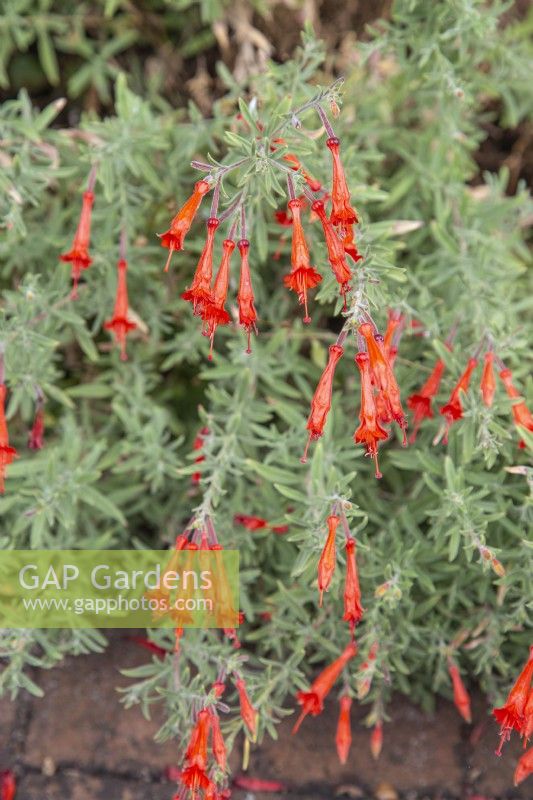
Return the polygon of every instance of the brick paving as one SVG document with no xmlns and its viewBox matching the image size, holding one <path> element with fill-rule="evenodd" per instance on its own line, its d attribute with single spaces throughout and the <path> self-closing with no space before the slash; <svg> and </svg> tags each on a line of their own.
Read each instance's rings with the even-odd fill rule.
<svg viewBox="0 0 533 800">
<path fill-rule="evenodd" d="M 146 720 L 138 708 L 124 710 L 117 688 L 128 683 L 118 670 L 142 664 L 151 657 L 119 632 L 111 636 L 107 654 L 68 658 L 62 666 L 33 676 L 46 693 L 41 700 L 22 695 L 16 701 L 0 700 L 0 769 L 14 769 L 18 780 L 16 800 L 171 800 L 176 786 L 165 779 L 165 767 L 176 764 L 176 747 L 172 741 L 157 745 L 152 738 L 163 720 L 155 709 L 152 720 Z M 306 719 L 297 737 L 290 736 L 291 718 L 279 725 L 277 743 L 267 740 L 252 750 L 250 775 L 282 781 L 289 788 L 280 795 L 234 791 L 234 800 L 280 800 L 281 796 L 302 800 L 333 800 L 337 798 L 397 800 L 530 800 L 533 796 L 533 776 L 518 789 L 512 787 L 513 768 L 521 751 L 517 739 L 507 746 L 501 759 L 494 757 L 498 730 L 488 717 L 484 699 L 474 696 L 474 730 L 463 724 L 451 703 L 439 700 L 434 714 L 427 714 L 399 696 L 389 709 L 392 718 L 385 726 L 384 752 L 377 763 L 370 756 L 367 730 L 361 723 L 368 709 L 354 704 L 352 747 L 348 764 L 341 768 L 336 757 L 334 742 L 336 719 L 335 703 L 329 703 L 323 716 Z M 238 771 L 240 755 L 234 752 L 232 760 Z"/>
</svg>

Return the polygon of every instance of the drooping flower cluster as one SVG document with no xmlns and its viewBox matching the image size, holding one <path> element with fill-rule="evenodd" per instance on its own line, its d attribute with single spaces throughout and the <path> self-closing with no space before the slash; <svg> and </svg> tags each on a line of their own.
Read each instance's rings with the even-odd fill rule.
<svg viewBox="0 0 533 800">
<path fill-rule="evenodd" d="M 359 370 L 361 386 L 360 423 L 354 434 L 355 444 L 364 444 L 366 453 L 374 459 L 376 479 L 382 477 L 378 464 L 378 452 L 379 442 L 389 439 L 389 432 L 384 426 L 395 421 L 402 431 L 404 446 L 406 442 L 407 420 L 402 406 L 399 387 L 393 369 L 394 361 L 397 351 L 395 332 L 401 320 L 394 315 L 389 317 L 389 323 L 386 340 L 370 322 L 362 322 L 357 329 L 360 345 L 365 347 L 355 355 L 355 362 Z M 311 402 L 311 411 L 307 422 L 308 440 L 301 461 L 306 463 L 310 442 L 322 436 L 331 406 L 333 382 L 336 366 L 344 352 L 343 344 L 347 336 L 347 329 L 344 329 L 335 345 L 330 346 L 328 362 L 321 376 Z"/>
</svg>

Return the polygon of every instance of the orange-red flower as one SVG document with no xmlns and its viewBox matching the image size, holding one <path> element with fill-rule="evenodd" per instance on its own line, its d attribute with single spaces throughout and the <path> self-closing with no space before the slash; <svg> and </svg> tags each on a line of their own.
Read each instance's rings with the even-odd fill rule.
<svg viewBox="0 0 533 800">
<path fill-rule="evenodd" d="M 219 717 L 215 709 L 211 709 L 212 748 L 213 754 L 218 765 L 223 771 L 226 771 L 227 765 L 227 754 L 224 739 L 221 730 Z"/>
<path fill-rule="evenodd" d="M 383 741 L 383 729 L 382 722 L 378 721 L 375 725 L 372 731 L 370 738 L 370 749 L 373 757 L 376 761 L 378 759 L 382 749 Z"/>
<path fill-rule="evenodd" d="M 225 307 L 229 282 L 230 262 L 232 253 L 235 247 L 235 242 L 231 239 L 225 239 L 223 242 L 223 252 L 220 265 L 215 279 L 211 297 L 205 303 L 202 309 L 202 318 L 205 324 L 205 335 L 210 338 L 210 349 L 208 358 L 212 361 L 212 353 L 215 333 L 218 325 L 225 325 L 229 323 L 231 319 Z"/>
<path fill-rule="evenodd" d="M 332 225 L 351 225 L 358 222 L 357 214 L 350 204 L 350 194 L 340 156 L 340 141 L 335 137 L 330 137 L 325 143 L 332 153 L 333 164 L 332 189 L 331 195 L 332 201 L 332 209 L 330 218 Z"/>
<path fill-rule="evenodd" d="M 440 359 L 438 359 L 431 374 L 419 392 L 411 395 L 407 400 L 408 407 L 414 412 L 413 417 L 413 431 L 410 440 L 412 444 L 415 440 L 423 419 L 433 417 L 433 412 L 431 406 L 432 400 L 438 392 L 445 366 L 444 362 Z"/>
<path fill-rule="evenodd" d="M 324 669 L 314 681 L 307 692 L 299 691 L 297 694 L 298 703 L 302 706 L 302 711 L 296 723 L 293 728 L 292 733 L 295 734 L 298 730 L 305 717 L 309 714 L 316 716 L 322 712 L 324 700 L 329 693 L 344 668 L 351 658 L 355 656 L 357 652 L 357 644 L 352 640 L 346 647 L 341 655 L 334 661 Z"/>
<path fill-rule="evenodd" d="M 324 590 L 328 592 L 336 565 L 336 531 L 341 518 L 335 515 L 329 515 L 326 521 L 328 526 L 328 534 L 318 564 L 318 587 L 320 595 L 319 605 L 322 606 Z"/>
<path fill-rule="evenodd" d="M 331 407 L 332 391 L 332 385 L 336 366 L 343 354 L 344 350 L 340 345 L 335 344 L 329 347 L 329 353 L 328 362 L 320 378 L 311 402 L 311 409 L 306 427 L 309 432 L 309 436 L 304 453 L 301 459 L 302 463 L 306 463 L 309 445 L 312 439 L 317 439 L 322 436 L 327 417 Z"/>
<path fill-rule="evenodd" d="M 378 448 L 379 442 L 388 438 L 387 432 L 382 428 L 378 420 L 376 404 L 372 384 L 372 375 L 370 369 L 370 359 L 368 353 L 361 352 L 356 355 L 355 360 L 359 368 L 361 380 L 361 407 L 359 417 L 361 423 L 354 434 L 354 441 L 365 445 L 367 455 L 374 459 L 376 478 L 381 478 L 378 461 Z"/>
<path fill-rule="evenodd" d="M 203 305 L 211 299 L 211 289 L 213 262 L 213 253 L 215 232 L 219 225 L 219 221 L 217 217 L 212 217 L 207 220 L 207 235 L 205 244 L 199 260 L 196 269 L 191 286 L 181 295 L 183 299 L 193 304 L 193 308 L 194 314 L 200 314 L 203 308 Z"/>
<path fill-rule="evenodd" d="M 117 264 L 117 282 L 116 297 L 113 317 L 104 323 L 105 329 L 112 331 L 116 341 L 120 348 L 120 357 L 123 361 L 127 360 L 126 345 L 126 340 L 128 333 L 137 327 L 135 322 L 131 321 L 128 317 L 128 312 L 129 306 L 128 302 L 127 281 L 127 261 L 121 257 Z"/>
<path fill-rule="evenodd" d="M 524 711 L 524 720 L 520 731 L 520 735 L 524 740 L 524 747 L 531 738 L 533 734 L 533 686 L 529 692 Z"/>
<path fill-rule="evenodd" d="M 194 794 L 200 789 L 207 789 L 211 782 L 207 774 L 208 759 L 207 754 L 208 741 L 210 726 L 210 714 L 205 708 L 199 712 L 185 755 L 185 765 L 180 777 L 183 784 L 189 788 Z"/>
<path fill-rule="evenodd" d="M 483 402 L 488 407 L 492 407 L 496 386 L 494 371 L 494 355 L 493 351 L 486 351 L 484 358 L 484 364 L 480 386 Z"/>
<path fill-rule="evenodd" d="M 28 445 L 29 449 L 36 450 L 42 449 L 44 445 L 44 406 L 41 398 L 37 402 L 36 410 L 33 424 L 28 436 Z"/>
<path fill-rule="evenodd" d="M 88 268 L 92 263 L 92 259 L 89 254 L 88 248 L 90 243 L 91 223 L 92 209 L 94 202 L 94 193 L 91 191 L 86 191 L 83 195 L 82 207 L 79 221 L 72 245 L 71 250 L 60 255 L 60 260 L 67 263 L 71 263 L 71 273 L 73 284 L 71 295 L 71 299 L 76 299 L 78 295 L 78 287 L 81 271 Z"/>
<path fill-rule="evenodd" d="M 346 554 L 346 574 L 344 592 L 343 598 L 344 602 L 344 613 L 343 620 L 349 622 L 352 633 L 355 627 L 362 618 L 364 611 L 361 602 L 361 596 L 358 575 L 356 560 L 356 544 L 353 538 L 349 537 L 346 542 L 345 550 Z"/>
<path fill-rule="evenodd" d="M 462 679 L 457 666 L 451 659 L 448 659 L 448 669 L 450 677 L 452 681 L 454 698 L 454 703 L 460 715 L 467 723 L 471 723 L 472 719 L 471 713 L 470 698 Z"/>
<path fill-rule="evenodd" d="M 7 391 L 5 384 L 0 384 L 0 493 L 4 495 L 5 487 L 5 474 L 6 468 L 18 455 L 17 450 L 9 445 L 9 438 L 7 424 L 5 416 L 5 403 Z"/>
<path fill-rule="evenodd" d="M 342 241 L 337 234 L 332 224 L 327 218 L 323 201 L 317 200 L 312 203 L 312 209 L 316 214 L 320 220 L 322 225 L 328 252 L 328 259 L 336 279 L 340 287 L 340 292 L 344 299 L 345 307 L 346 305 L 346 294 L 350 289 L 349 282 L 352 276 L 350 268 L 346 262 L 344 246 Z"/>
<path fill-rule="evenodd" d="M 241 525 L 251 531 L 263 529 L 268 526 L 268 522 L 264 519 L 256 516 L 241 514 L 234 514 L 234 523 Z"/>
<path fill-rule="evenodd" d="M 518 402 L 513 402 L 511 410 L 515 426 L 522 427 L 533 433 L 533 416 L 529 410 L 524 400 L 520 399 L 521 395 L 512 382 L 512 372 L 508 369 L 504 369 L 499 373 L 501 379 L 504 384 L 508 397 L 513 400 L 518 399 Z"/>
<path fill-rule="evenodd" d="M 240 712 L 242 720 L 253 738 L 255 738 L 257 730 L 257 718 L 258 714 L 251 702 L 248 695 L 245 682 L 241 677 L 236 679 L 235 684 L 238 692 L 240 704 Z"/>
<path fill-rule="evenodd" d="M 379 419 L 387 420 L 394 419 L 403 432 L 405 446 L 406 442 L 406 434 L 407 422 L 401 401 L 399 388 L 390 361 L 385 352 L 383 336 L 375 331 L 370 323 L 363 323 L 358 329 L 360 334 L 364 336 L 367 346 L 373 378 L 383 401 L 385 417 L 378 415 Z"/>
<path fill-rule="evenodd" d="M 321 282 L 322 277 L 310 264 L 310 257 L 301 220 L 301 209 L 304 203 L 299 199 L 291 199 L 288 204 L 293 216 L 292 235 L 291 268 L 291 274 L 284 276 L 284 284 L 298 295 L 299 303 L 304 305 L 305 310 L 304 323 L 310 323 L 311 319 L 308 314 L 307 295 L 307 290 L 316 286 Z"/>
<path fill-rule="evenodd" d="M 469 386 L 471 376 L 478 363 L 476 358 L 470 358 L 466 368 L 453 389 L 448 402 L 440 410 L 440 414 L 444 416 L 446 420 L 446 427 L 444 441 L 447 444 L 449 430 L 452 424 L 463 417 L 463 410 L 461 400 L 461 393 L 466 392 Z"/>
<path fill-rule="evenodd" d="M 500 724 L 500 745 L 497 751 L 498 756 L 500 754 L 504 743 L 509 739 L 513 729 L 520 731 L 524 723 L 524 713 L 530 689 L 533 676 L 533 644 L 530 648 L 529 657 L 527 662 L 517 679 L 508 696 L 505 704 L 501 707 L 493 710 L 493 715 Z"/>
<path fill-rule="evenodd" d="M 164 271 L 168 271 L 173 252 L 183 250 L 183 244 L 185 237 L 189 230 L 202 201 L 203 196 L 210 190 L 211 184 L 205 180 L 201 180 L 196 183 L 192 194 L 172 220 L 169 229 L 164 233 L 160 235 L 161 242 L 161 246 L 168 248 L 169 252 Z"/>
<path fill-rule="evenodd" d="M 350 712 L 352 701 L 351 697 L 347 695 L 342 695 L 339 702 L 340 707 L 335 740 L 338 757 L 341 764 L 346 764 L 352 740 Z"/>
<path fill-rule="evenodd" d="M 250 342 L 252 329 L 257 334 L 256 322 L 257 320 L 257 313 L 254 305 L 255 301 L 251 278 L 248 254 L 250 245 L 249 241 L 245 239 L 241 239 L 237 244 L 241 257 L 241 265 L 239 289 L 237 297 L 239 309 L 239 321 L 247 334 L 247 347 L 246 352 L 251 354 L 251 346 Z"/>
<path fill-rule="evenodd" d="M 516 786 L 528 777 L 533 771 L 533 746 L 521 756 L 517 764 L 514 775 L 514 785 Z"/>
</svg>

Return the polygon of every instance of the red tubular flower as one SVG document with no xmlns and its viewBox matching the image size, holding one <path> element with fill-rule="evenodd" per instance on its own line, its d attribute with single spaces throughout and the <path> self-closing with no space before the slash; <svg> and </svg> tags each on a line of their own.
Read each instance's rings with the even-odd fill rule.
<svg viewBox="0 0 533 800">
<path fill-rule="evenodd" d="M 345 548 L 346 554 L 346 574 L 344 592 L 344 621 L 349 622 L 352 634 L 356 626 L 362 618 L 364 610 L 361 604 L 361 596 L 358 575 L 356 560 L 356 544 L 354 539 L 351 537 L 347 539 Z"/>
<path fill-rule="evenodd" d="M 42 401 L 38 400 L 33 424 L 28 436 L 28 447 L 32 450 L 39 450 L 43 448 L 44 444 L 44 409 Z"/>
<path fill-rule="evenodd" d="M 213 754 L 218 765 L 225 772 L 227 768 L 227 754 L 224 739 L 221 731 L 219 718 L 216 710 L 212 709 L 211 714 L 212 744 L 212 748 Z"/>
<path fill-rule="evenodd" d="M 365 444 L 366 454 L 374 459 L 376 478 L 381 478 L 383 474 L 379 471 L 378 456 L 378 442 L 388 438 L 388 434 L 380 425 L 378 419 L 375 399 L 373 391 L 369 357 L 367 353 L 361 352 L 356 355 L 355 360 L 359 368 L 361 379 L 361 407 L 359 417 L 361 423 L 354 434 L 354 442 Z"/>
<path fill-rule="evenodd" d="M 328 259 L 336 279 L 340 287 L 340 292 L 344 299 L 344 303 L 346 308 L 346 294 L 350 289 L 349 282 L 352 276 L 350 268 L 346 262 L 344 246 L 342 241 L 339 237 L 334 229 L 332 224 L 327 218 L 323 201 L 317 200 L 312 203 L 312 209 L 316 214 L 320 220 L 322 225 L 328 252 Z"/>
<path fill-rule="evenodd" d="M 212 217 L 207 220 L 207 238 L 195 272 L 191 286 L 181 295 L 182 299 L 192 303 L 194 314 L 199 314 L 203 307 L 203 305 L 211 299 L 211 291 L 213 252 L 215 232 L 219 225 L 219 221 L 216 217 Z"/>
<path fill-rule="evenodd" d="M 160 235 L 161 242 L 161 246 L 168 248 L 169 252 L 164 271 L 168 271 L 173 252 L 183 250 L 183 244 L 185 237 L 189 230 L 202 201 L 203 196 L 210 190 L 212 184 L 202 179 L 195 184 L 193 193 L 172 220 L 169 229 L 164 233 Z"/>
<path fill-rule="evenodd" d="M 0 772 L 0 800 L 14 800 L 16 792 L 16 780 L 13 771 L 9 770 Z"/>
<path fill-rule="evenodd" d="M 505 705 L 499 708 L 493 710 L 493 715 L 500 724 L 500 744 L 496 754 L 500 755 L 503 745 L 510 737 L 513 728 L 520 732 L 524 722 L 524 713 L 533 676 L 533 644 L 530 648 L 528 661 L 517 679 L 508 696 Z"/>
<path fill-rule="evenodd" d="M 370 749 L 373 757 L 376 761 L 378 759 L 382 749 L 383 741 L 383 729 L 382 722 L 378 721 L 374 727 L 371 734 L 370 739 Z"/>
<path fill-rule="evenodd" d="M 199 712 L 195 726 L 193 729 L 188 747 L 185 756 L 185 767 L 181 773 L 181 782 L 195 793 L 200 789 L 207 789 L 211 782 L 207 775 L 207 765 L 208 761 L 207 754 L 208 741 L 210 726 L 210 716 L 208 710 L 204 709 Z"/>
<path fill-rule="evenodd" d="M 533 771 L 533 747 L 532 747 L 522 755 L 517 764 L 514 776 L 514 785 L 516 786 L 528 777 Z"/>
<path fill-rule="evenodd" d="M 453 685 L 454 703 L 461 717 L 468 723 L 472 722 L 470 699 L 468 692 L 463 682 L 457 666 L 450 658 L 448 661 L 448 671 Z"/>
<path fill-rule="evenodd" d="M 338 757 L 341 764 L 346 764 L 352 740 L 351 727 L 350 711 L 352 703 L 352 699 L 347 694 L 340 697 L 340 707 L 338 720 L 335 740 Z"/>
<path fill-rule="evenodd" d="M 485 353 L 484 360 L 484 365 L 482 373 L 480 388 L 482 396 L 483 402 L 487 407 L 492 407 L 496 386 L 494 371 L 494 354 L 492 350 Z"/>
<path fill-rule="evenodd" d="M 329 347 L 329 353 L 328 362 L 320 378 L 311 402 L 311 409 L 306 427 L 309 432 L 309 436 L 301 462 L 306 463 L 309 446 L 312 439 L 316 440 L 322 436 L 327 417 L 331 407 L 332 391 L 332 385 L 336 366 L 343 354 L 344 350 L 340 345 L 335 344 Z"/>
<path fill-rule="evenodd" d="M 408 398 L 407 403 L 408 407 L 413 411 L 413 431 L 409 441 L 414 443 L 422 422 L 426 418 L 433 418 L 433 412 L 431 406 L 431 402 L 438 392 L 445 366 L 443 361 L 438 359 L 431 374 L 419 392 L 413 394 Z"/>
<path fill-rule="evenodd" d="M 363 323 L 358 330 L 364 336 L 367 346 L 372 373 L 382 397 L 388 412 L 402 430 L 404 439 L 402 444 L 406 445 L 406 434 L 407 422 L 401 401 L 399 388 L 391 365 L 385 351 L 383 335 L 374 332 L 373 327 L 370 323 Z"/>
<path fill-rule="evenodd" d="M 333 164 L 332 189 L 331 195 L 332 199 L 332 209 L 330 220 L 333 225 L 351 225 L 358 222 L 357 214 L 350 204 L 350 194 L 340 156 L 340 141 L 335 137 L 331 137 L 325 143 L 332 153 Z"/>
<path fill-rule="evenodd" d="M 247 693 L 245 681 L 241 678 L 237 678 L 235 683 L 239 696 L 241 717 L 245 725 L 253 738 L 255 738 L 257 729 L 257 712 L 252 705 Z"/>
<path fill-rule="evenodd" d="M 469 386 L 471 376 L 478 363 L 475 358 L 470 358 L 466 368 L 453 389 L 448 402 L 440 410 L 440 414 L 444 416 L 446 420 L 446 428 L 444 438 L 444 443 L 447 443 L 449 430 L 452 424 L 463 417 L 463 410 L 461 400 L 461 393 L 467 391 Z"/>
<path fill-rule="evenodd" d="M 344 251 L 356 262 L 360 261 L 363 257 L 358 251 L 355 239 L 355 233 L 353 225 L 347 225 L 342 228 L 343 237 L 342 240 Z"/>
<path fill-rule="evenodd" d="M 128 312 L 129 306 L 128 302 L 127 281 L 127 261 L 124 259 L 119 259 L 117 266 L 117 282 L 116 297 L 113 317 L 104 323 L 104 328 L 113 332 L 116 341 L 120 348 L 120 357 L 123 361 L 127 360 L 126 347 L 126 340 L 128 333 L 136 328 L 136 324 L 128 318 Z"/>
<path fill-rule="evenodd" d="M 293 728 L 292 733 L 295 734 L 298 730 L 305 717 L 309 714 L 316 716 L 322 712 L 324 700 L 329 693 L 344 668 L 351 658 L 355 656 L 357 652 L 357 646 L 353 640 L 346 647 L 342 654 L 322 671 L 312 684 L 308 692 L 299 691 L 297 694 L 298 703 L 302 706 L 302 711 L 296 723 Z"/>
<path fill-rule="evenodd" d="M 241 257 L 241 267 L 239 288 L 237 297 L 239 309 L 239 321 L 247 333 L 247 346 L 246 353 L 251 354 L 250 338 L 252 329 L 257 334 L 256 322 L 257 320 L 257 314 L 254 303 L 255 299 L 251 280 L 251 276 L 248 255 L 250 245 L 249 241 L 245 239 L 241 239 L 237 244 Z"/>
<path fill-rule="evenodd" d="M 292 268 L 290 274 L 284 277 L 284 285 L 298 294 L 299 303 L 304 305 L 305 309 L 304 323 L 310 323 L 311 319 L 308 314 L 307 297 L 307 290 L 316 286 L 321 282 L 322 277 L 310 264 L 310 258 L 301 220 L 301 209 L 304 203 L 299 199 L 291 199 L 288 204 L 293 216 L 291 263 Z"/>
<path fill-rule="evenodd" d="M 235 514 L 234 517 L 234 523 L 240 525 L 241 525 L 251 531 L 259 530 L 266 528 L 268 524 L 267 520 L 259 517 L 241 514 Z"/>
<path fill-rule="evenodd" d="M 319 606 L 322 606 L 324 590 L 328 592 L 336 565 L 336 531 L 341 518 L 335 515 L 329 515 L 326 521 L 328 526 L 328 535 L 321 554 L 318 565 L 318 588 L 320 593 Z"/>
<path fill-rule="evenodd" d="M 524 400 L 522 399 L 512 405 L 511 410 L 515 426 L 522 427 L 533 433 L 533 416 L 529 410 Z M 522 397 L 512 382 L 512 372 L 508 369 L 503 369 L 499 374 L 501 379 L 504 384 L 508 397 L 514 400 Z"/>
<path fill-rule="evenodd" d="M 210 349 L 208 358 L 212 361 L 212 355 L 215 331 L 218 325 L 225 325 L 229 323 L 231 319 L 229 314 L 225 309 L 229 280 L 230 261 L 232 253 L 235 248 L 235 241 L 226 238 L 223 242 L 223 252 L 221 262 L 215 280 L 210 299 L 204 305 L 202 311 L 202 318 L 205 324 L 205 335 L 210 338 Z"/>
<path fill-rule="evenodd" d="M 94 193 L 91 191 L 85 191 L 83 197 L 82 208 L 78 225 L 73 241 L 71 250 L 60 255 L 60 260 L 67 263 L 71 263 L 71 273 L 73 284 L 71 295 L 71 299 L 76 299 L 78 295 L 78 287 L 81 271 L 87 268 L 93 263 L 88 251 L 90 241 L 92 209 L 94 202 Z"/>
<path fill-rule="evenodd" d="M 5 487 L 5 474 L 6 468 L 18 455 L 17 450 L 9 445 L 9 438 L 7 424 L 5 416 L 5 403 L 7 391 L 5 384 L 0 384 L 0 493 L 4 495 Z"/>
</svg>

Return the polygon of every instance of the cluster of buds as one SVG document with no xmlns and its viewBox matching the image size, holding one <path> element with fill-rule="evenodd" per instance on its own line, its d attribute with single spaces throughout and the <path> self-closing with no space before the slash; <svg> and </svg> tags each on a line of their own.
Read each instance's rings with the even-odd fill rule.
<svg viewBox="0 0 533 800">
<path fill-rule="evenodd" d="M 500 744 L 496 753 L 500 756 L 504 743 L 510 739 L 513 730 L 517 731 L 522 739 L 525 747 L 533 735 L 533 644 L 530 648 L 528 660 L 509 693 L 504 706 L 494 709 L 493 714 L 500 725 Z M 518 762 L 515 774 L 515 786 L 525 779 L 533 770 L 533 747 L 524 753 Z"/>
<path fill-rule="evenodd" d="M 361 386 L 360 424 L 353 437 L 356 444 L 363 444 L 367 455 L 374 459 L 376 479 L 382 477 L 378 463 L 378 444 L 390 437 L 385 425 L 395 422 L 401 428 L 404 446 L 406 439 L 407 420 L 402 406 L 398 384 L 394 372 L 394 363 L 398 350 L 398 342 L 402 318 L 391 312 L 385 336 L 381 335 L 370 318 L 357 326 L 359 349 L 354 359 L 360 372 Z M 322 436 L 331 406 L 332 388 L 336 365 L 344 353 L 343 345 L 347 337 L 347 327 L 339 335 L 336 343 L 329 348 L 329 357 L 312 399 L 311 410 L 307 423 L 308 439 L 301 462 L 306 463 L 310 442 Z"/>
<path fill-rule="evenodd" d="M 488 408 L 492 407 L 497 387 L 494 363 L 499 366 L 499 377 L 509 398 L 513 401 L 511 408 L 512 417 L 517 428 L 533 432 L 533 417 L 520 393 L 514 385 L 511 372 L 490 346 L 484 354 L 483 365 L 479 388 L 483 404 Z M 463 397 L 469 390 L 472 376 L 477 367 L 485 339 L 483 339 L 473 356 L 469 358 L 463 371 L 452 389 L 447 401 L 440 409 L 440 413 L 444 419 L 442 427 L 433 440 L 434 445 L 442 440 L 446 445 L 451 426 L 464 417 Z M 432 401 L 438 393 L 445 368 L 444 362 L 438 358 L 428 379 L 419 391 L 411 395 L 407 401 L 408 406 L 413 412 L 413 433 L 409 441 L 413 443 L 424 419 L 433 417 Z M 450 351 L 455 330 L 446 341 L 445 345 Z M 518 443 L 521 448 L 526 447 L 522 438 Z"/>
<path fill-rule="evenodd" d="M 92 211 L 95 197 L 94 190 L 97 169 L 94 165 L 89 176 L 87 189 L 83 194 L 81 213 L 71 249 L 66 253 L 60 255 L 60 260 L 71 264 L 72 288 L 70 296 L 72 300 L 77 299 L 80 278 L 83 271 L 89 268 L 93 261 L 89 254 L 91 230 Z M 120 235 L 119 258 L 117 265 L 117 282 L 115 303 L 112 317 L 104 323 L 104 328 L 112 333 L 120 351 L 120 357 L 123 361 L 127 360 L 126 347 L 126 340 L 129 333 L 138 327 L 136 322 L 132 318 L 129 306 L 127 284 L 126 235 L 124 229 Z"/>
</svg>

